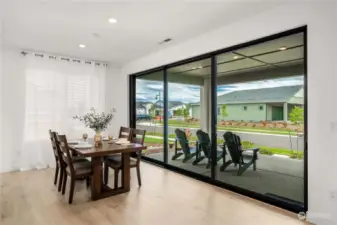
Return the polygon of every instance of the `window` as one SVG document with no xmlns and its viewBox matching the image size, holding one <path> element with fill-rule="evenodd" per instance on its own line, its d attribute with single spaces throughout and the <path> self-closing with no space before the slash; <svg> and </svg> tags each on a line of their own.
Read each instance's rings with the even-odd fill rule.
<svg viewBox="0 0 337 225">
<path fill-rule="evenodd" d="M 247 106 L 244 106 L 243 109 L 245 111 L 247 111 Z"/>
<path fill-rule="evenodd" d="M 263 105 L 260 105 L 259 108 L 259 110 L 263 110 Z"/>
</svg>

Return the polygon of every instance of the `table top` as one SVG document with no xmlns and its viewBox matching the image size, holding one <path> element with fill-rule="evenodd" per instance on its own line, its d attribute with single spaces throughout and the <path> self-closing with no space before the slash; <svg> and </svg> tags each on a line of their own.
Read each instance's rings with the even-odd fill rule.
<svg viewBox="0 0 337 225">
<path fill-rule="evenodd" d="M 89 157 L 101 156 L 105 156 L 113 154 L 124 153 L 128 153 L 135 152 L 146 149 L 146 146 L 140 144 L 132 143 L 125 145 L 116 144 L 111 142 L 105 141 L 103 141 L 103 145 L 99 147 L 94 147 L 86 149 L 79 149 L 74 147 L 74 145 L 69 145 L 69 148 L 76 152 L 78 154 L 82 156 Z"/>
</svg>

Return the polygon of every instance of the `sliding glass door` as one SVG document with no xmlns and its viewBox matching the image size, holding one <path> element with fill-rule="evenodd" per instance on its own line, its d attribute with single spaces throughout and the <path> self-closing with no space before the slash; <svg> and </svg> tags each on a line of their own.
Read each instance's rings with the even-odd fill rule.
<svg viewBox="0 0 337 225">
<path fill-rule="evenodd" d="M 217 72 L 216 76 L 217 90 L 217 135 L 220 142 L 226 142 L 225 149 L 227 153 L 225 163 L 217 167 L 216 180 L 239 188 L 258 193 L 271 198 L 295 204 L 303 205 L 304 201 L 304 101 L 304 42 L 303 33 L 298 33 L 258 44 L 236 49 L 230 52 L 217 54 Z"/>
<path fill-rule="evenodd" d="M 210 176 L 210 153 L 211 153 L 209 133 L 209 117 L 208 115 L 210 103 L 210 85 L 211 63 L 210 57 L 204 59 L 190 62 L 171 67 L 167 69 L 167 85 L 168 93 L 167 97 L 168 135 L 168 164 L 185 170 L 205 176 Z"/>
<path fill-rule="evenodd" d="M 164 90 L 164 74 L 162 70 L 161 71 L 150 73 L 135 77 L 135 104 L 133 108 L 135 112 L 135 127 L 138 129 L 142 129 L 146 130 L 146 134 L 144 142 L 148 149 L 142 152 L 143 156 L 149 158 L 159 161 L 164 161 L 164 128 L 163 124 L 164 120 L 164 108 L 163 100 Z"/>
<path fill-rule="evenodd" d="M 145 143 L 149 147 L 143 154 L 144 159 L 154 161 L 167 168 L 215 185 L 229 189 L 297 212 L 305 210 L 307 205 L 306 176 L 306 107 L 306 84 L 305 27 L 247 44 L 207 54 L 193 59 L 164 66 L 155 72 L 138 74 L 131 76 L 134 81 L 130 88 L 134 90 L 131 101 L 135 122 L 133 126 L 147 131 Z"/>
</svg>

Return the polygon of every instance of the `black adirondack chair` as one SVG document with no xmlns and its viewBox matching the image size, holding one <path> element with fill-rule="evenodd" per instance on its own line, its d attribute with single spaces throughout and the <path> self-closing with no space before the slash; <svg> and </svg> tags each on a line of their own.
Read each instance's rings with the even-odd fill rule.
<svg viewBox="0 0 337 225">
<path fill-rule="evenodd" d="M 203 152 L 204 156 L 202 156 L 198 155 L 196 160 L 192 163 L 195 165 L 199 163 L 201 161 L 206 158 L 208 159 L 208 162 L 206 168 L 208 169 L 211 165 L 211 141 L 209 135 L 205 132 L 201 130 L 198 130 L 196 133 L 198 140 L 197 144 L 198 148 L 197 154 L 201 154 L 199 153 Z M 223 149 L 222 151 L 217 151 L 217 156 L 216 161 L 218 161 L 223 158 L 224 154 L 224 153 Z"/>
<path fill-rule="evenodd" d="M 242 175 L 243 172 L 252 165 L 253 165 L 253 170 L 255 171 L 256 169 L 257 153 L 259 150 L 259 148 L 255 148 L 244 150 L 242 148 L 241 140 L 239 136 L 231 132 L 227 132 L 223 135 L 225 142 L 223 148 L 225 152 L 227 148 L 232 160 L 225 161 L 224 159 L 224 164 L 220 167 L 220 171 L 224 171 L 230 164 L 234 163 L 235 166 L 239 165 L 239 168 L 237 174 L 238 176 Z M 246 153 L 247 152 L 253 153 L 251 155 L 247 155 L 245 154 L 243 157 L 243 153 Z M 247 162 L 244 161 L 244 158 L 250 160 Z M 227 153 L 226 151 L 225 154 Z"/>
<path fill-rule="evenodd" d="M 175 149 L 175 153 L 172 157 L 172 160 L 174 160 L 178 158 L 183 155 L 184 155 L 183 163 L 184 161 L 184 163 L 189 160 L 196 156 L 197 151 L 196 147 L 191 147 L 189 146 L 189 142 L 184 131 L 180 129 L 176 129 L 175 131 L 176 137 L 176 141 L 177 143 L 178 141 L 181 147 L 181 151 L 177 149 L 177 144 L 176 142 Z"/>
</svg>

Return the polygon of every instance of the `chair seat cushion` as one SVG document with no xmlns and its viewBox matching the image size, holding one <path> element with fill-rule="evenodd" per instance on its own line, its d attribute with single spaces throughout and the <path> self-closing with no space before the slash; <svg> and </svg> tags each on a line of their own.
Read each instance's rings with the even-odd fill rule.
<svg viewBox="0 0 337 225">
<path fill-rule="evenodd" d="M 90 175 L 92 173 L 92 169 L 91 162 L 89 161 L 85 161 L 81 162 L 78 162 L 73 164 L 73 165 L 75 172 L 76 176 L 81 176 Z M 70 173 L 70 168 L 68 167 L 66 167 L 66 170 L 69 175 Z"/>
<path fill-rule="evenodd" d="M 104 159 L 104 162 L 109 166 L 115 168 L 121 168 L 122 166 L 122 164 L 121 155 L 111 155 L 113 156 L 109 156 Z M 130 167 L 133 167 L 137 165 L 137 160 L 130 157 Z"/>
<path fill-rule="evenodd" d="M 72 159 L 73 163 L 82 162 L 90 162 L 88 159 L 82 156 L 73 156 Z"/>
</svg>

